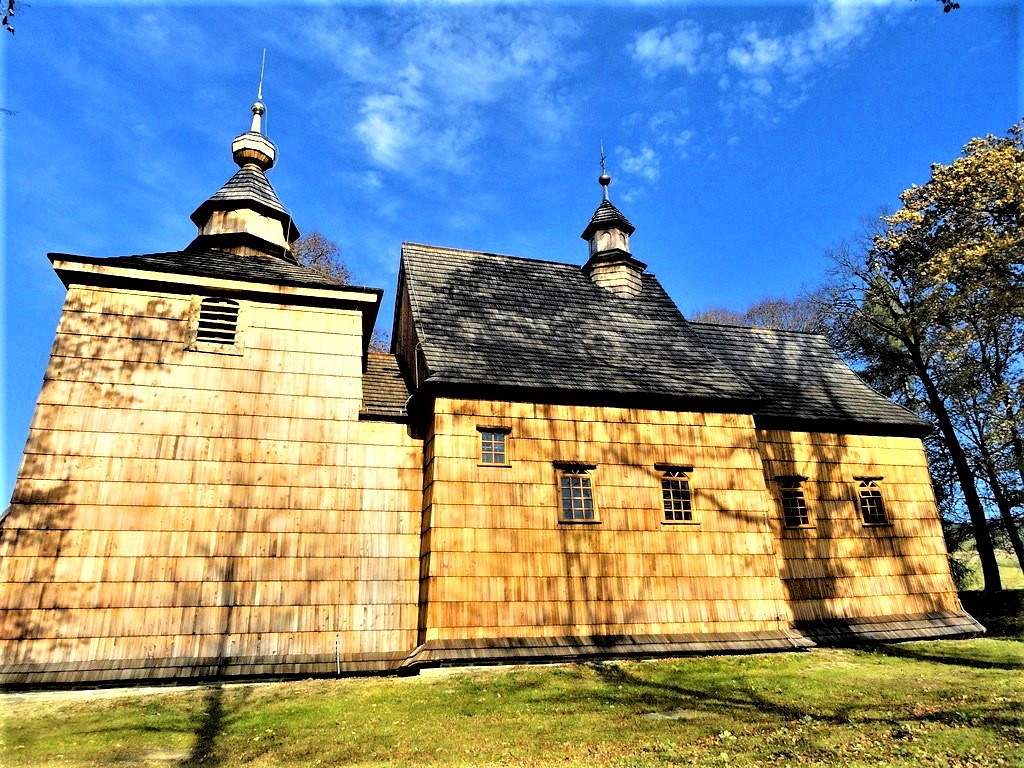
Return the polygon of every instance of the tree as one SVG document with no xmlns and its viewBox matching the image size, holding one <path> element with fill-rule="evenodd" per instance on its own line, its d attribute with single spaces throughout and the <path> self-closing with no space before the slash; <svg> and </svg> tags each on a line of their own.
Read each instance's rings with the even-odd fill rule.
<svg viewBox="0 0 1024 768">
<path fill-rule="evenodd" d="M 824 331 L 825 323 L 819 303 L 809 296 L 800 296 L 790 299 L 784 298 L 764 299 L 751 306 L 743 315 L 747 325 L 784 330 L 812 332 Z"/>
<path fill-rule="evenodd" d="M 937 436 L 950 461 L 976 539 L 986 590 L 997 590 L 1001 584 L 980 483 L 988 489 L 1011 539 L 1019 536 L 1012 511 L 1023 499 L 1007 485 L 1013 477 L 1024 485 L 1024 435 L 1021 411 L 1021 346 L 1017 341 L 1024 318 L 1024 149 L 1020 123 L 1003 138 L 990 136 L 970 141 L 951 165 L 934 164 L 928 181 L 901 194 L 901 209 L 880 218 L 878 228 L 859 250 L 841 249 L 834 254 L 837 281 L 832 287 L 833 335 L 848 354 L 865 362 L 865 376 L 882 389 L 923 405 L 937 427 Z"/>
<path fill-rule="evenodd" d="M 390 351 L 390 335 L 379 330 L 378 328 L 373 331 L 369 345 L 369 349 L 378 352 L 383 352 L 385 353 Z"/>
<path fill-rule="evenodd" d="M 314 231 L 297 239 L 292 245 L 292 252 L 300 264 L 321 273 L 326 277 L 342 284 L 347 284 L 351 282 L 351 272 L 341 259 L 341 249 L 337 244 L 318 232 Z"/>
<path fill-rule="evenodd" d="M 712 307 L 695 312 L 689 319 L 694 322 L 741 326 L 746 324 L 744 321 L 744 314 L 741 312 L 722 307 Z"/>
<path fill-rule="evenodd" d="M 314 231 L 300 238 L 293 243 L 292 250 L 298 262 L 304 266 L 319 272 L 325 276 L 342 284 L 350 284 L 352 275 L 350 270 L 341 259 L 341 249 L 337 244 L 318 232 Z M 380 352 L 388 352 L 390 348 L 390 339 L 389 335 L 375 328 L 369 343 L 369 349 Z"/>
<path fill-rule="evenodd" d="M 695 313 L 690 319 L 695 322 L 715 323 L 729 325 L 771 328 L 779 330 L 818 332 L 823 331 L 826 326 L 822 313 L 821 304 L 810 295 L 793 298 L 768 298 L 760 300 L 744 311 L 740 311 L 719 307 L 709 308 Z"/>
</svg>

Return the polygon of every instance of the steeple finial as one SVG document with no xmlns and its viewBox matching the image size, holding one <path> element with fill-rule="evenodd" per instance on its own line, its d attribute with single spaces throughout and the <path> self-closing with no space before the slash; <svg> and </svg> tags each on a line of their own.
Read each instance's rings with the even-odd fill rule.
<svg viewBox="0 0 1024 768">
<path fill-rule="evenodd" d="M 609 200 L 609 192 L 608 188 L 612 180 L 611 176 L 607 173 L 606 164 L 607 156 L 604 149 L 602 140 L 600 147 L 600 166 L 602 172 L 598 179 L 599 183 L 602 187 L 604 200 Z"/>
<path fill-rule="evenodd" d="M 257 100 L 262 101 L 263 97 L 262 90 L 265 69 L 266 53 L 266 48 L 263 48 L 262 53 L 260 74 L 258 88 Z"/>
<path fill-rule="evenodd" d="M 262 134 L 262 117 L 265 112 L 265 106 L 263 103 L 263 96 L 262 89 L 264 76 L 266 56 L 266 50 L 264 47 L 262 54 L 257 99 L 251 106 L 251 110 L 253 114 L 250 130 L 250 132 L 258 133 Z"/>
<path fill-rule="evenodd" d="M 263 101 L 263 84 L 267 49 L 263 49 L 258 87 L 257 100 L 251 104 L 252 118 L 251 124 L 248 131 L 235 138 L 232 144 L 233 159 L 240 166 L 250 163 L 254 164 L 265 171 L 270 169 L 274 164 L 276 157 L 276 146 L 263 134 L 263 117 L 266 112 L 266 108 Z"/>
</svg>

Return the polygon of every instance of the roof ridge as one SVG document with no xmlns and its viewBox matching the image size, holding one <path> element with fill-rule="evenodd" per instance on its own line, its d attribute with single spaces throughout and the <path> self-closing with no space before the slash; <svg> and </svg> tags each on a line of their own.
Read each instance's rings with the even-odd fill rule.
<svg viewBox="0 0 1024 768">
<path fill-rule="evenodd" d="M 739 325 L 727 323 L 691 320 L 687 319 L 688 324 L 696 326 L 710 326 L 751 331 L 766 331 L 771 333 L 805 335 L 814 336 L 828 340 L 823 332 L 817 331 L 810 331 L 794 329 L 782 329 L 765 326 L 759 326 Z"/>
<path fill-rule="evenodd" d="M 485 256 L 492 256 L 536 263 L 544 263 L 567 267 L 582 269 L 582 265 L 571 262 L 558 261 L 550 259 L 540 259 L 532 257 L 498 252 L 438 245 L 408 241 L 403 241 L 401 245 L 403 251 L 406 246 L 447 251 Z"/>
</svg>

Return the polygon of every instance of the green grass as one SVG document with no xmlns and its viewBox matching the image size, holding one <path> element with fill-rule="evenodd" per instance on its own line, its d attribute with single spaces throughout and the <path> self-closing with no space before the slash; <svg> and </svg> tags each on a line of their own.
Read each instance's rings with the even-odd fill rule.
<svg viewBox="0 0 1024 768">
<path fill-rule="evenodd" d="M 1017 562 L 1015 554 L 1001 549 L 995 549 L 1003 590 L 1024 589 L 1024 573 Z M 968 589 L 980 589 L 982 585 L 980 562 L 976 550 L 972 547 L 965 548 L 953 556 L 968 566 L 972 572 L 968 582 L 962 587 Z"/>
<path fill-rule="evenodd" d="M 106 698 L 9 696 L 0 702 L 0 766 L 80 765 L 373 765 L 662 766 L 675 765 L 742 766 L 1024 766 L 1024 643 L 1019 639 L 980 639 L 965 641 L 916 642 L 867 650 L 819 650 L 803 653 L 511 668 L 426 675 L 415 678 L 368 678 L 200 688 Z"/>
</svg>

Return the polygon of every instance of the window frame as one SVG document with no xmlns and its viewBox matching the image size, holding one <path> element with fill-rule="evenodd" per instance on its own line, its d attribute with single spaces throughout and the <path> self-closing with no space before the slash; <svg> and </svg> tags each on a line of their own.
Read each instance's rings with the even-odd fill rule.
<svg viewBox="0 0 1024 768">
<path fill-rule="evenodd" d="M 596 490 L 595 471 L 598 465 L 576 462 L 554 462 L 556 480 L 555 485 L 559 524 L 575 525 L 601 524 L 599 509 L 596 498 Z M 589 492 L 589 498 L 591 510 L 591 517 L 587 518 L 566 517 L 565 500 L 563 485 L 563 479 L 569 477 L 582 477 L 586 479 L 586 488 Z M 585 493 L 580 498 L 586 498 Z M 574 497 L 570 497 L 571 502 Z"/>
<path fill-rule="evenodd" d="M 808 478 L 801 475 L 780 475 L 773 478 L 779 484 L 779 499 L 781 516 L 782 529 L 789 530 L 812 529 L 816 527 L 812 522 L 809 505 L 802 485 Z M 794 499 L 798 501 L 801 513 L 797 519 L 802 521 L 795 523 L 790 522 L 791 517 L 788 513 L 787 506 L 787 499 Z"/>
<path fill-rule="evenodd" d="M 660 473 L 661 505 L 661 524 L 671 526 L 688 526 L 699 525 L 696 514 L 692 479 L 693 471 L 692 465 L 656 463 L 653 468 Z M 675 512 L 675 505 L 670 509 L 666 507 L 666 501 L 671 500 L 671 496 L 667 499 L 666 493 L 671 493 L 671 489 L 666 489 L 666 483 L 680 481 L 684 482 L 686 492 L 684 509 L 681 510 L 684 515 L 684 519 L 674 519 L 669 517 L 670 512 Z"/>
<path fill-rule="evenodd" d="M 879 483 L 884 479 L 880 476 L 855 476 L 853 480 L 857 483 L 856 490 L 856 505 L 863 527 L 891 527 L 893 523 L 889 515 L 887 504 Z M 876 513 L 880 512 L 881 519 L 869 520 L 865 513 L 866 507 L 865 501 L 870 498 L 873 504 L 877 501 Z"/>
<path fill-rule="evenodd" d="M 217 294 L 206 294 L 192 296 L 188 319 L 189 323 L 185 348 L 190 351 L 238 356 L 243 355 L 245 347 L 244 339 L 247 315 L 247 306 L 244 300 L 229 295 Z M 235 304 L 237 308 L 234 337 L 232 343 L 200 340 L 199 335 L 199 329 L 203 308 L 203 303 L 208 300 L 230 301 Z"/>
<path fill-rule="evenodd" d="M 506 426 L 484 425 L 478 425 L 476 428 L 480 436 L 478 455 L 478 466 L 485 467 L 509 468 L 511 465 L 510 452 L 512 428 Z M 502 435 L 502 448 L 503 462 L 486 461 L 487 452 L 485 450 L 487 435 Z"/>
</svg>

